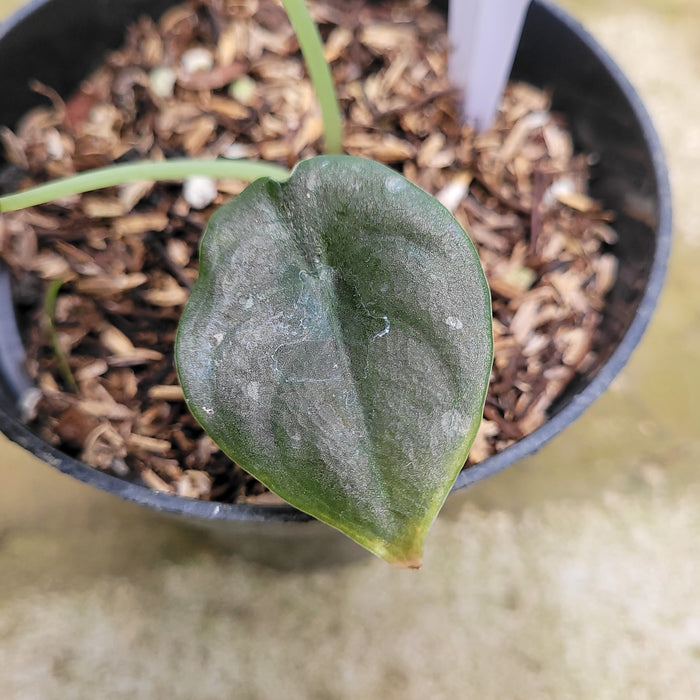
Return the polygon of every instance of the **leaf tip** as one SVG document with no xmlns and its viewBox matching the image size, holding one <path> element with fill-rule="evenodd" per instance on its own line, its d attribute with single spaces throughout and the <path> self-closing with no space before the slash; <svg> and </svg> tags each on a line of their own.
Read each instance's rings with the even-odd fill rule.
<svg viewBox="0 0 700 700">
<path fill-rule="evenodd" d="M 392 565 L 399 569 L 412 569 L 416 570 L 422 568 L 422 558 L 418 558 L 409 560 L 391 561 Z"/>
<path fill-rule="evenodd" d="M 376 554 L 397 569 L 420 569 L 423 563 L 422 540 L 418 543 L 414 542 L 412 546 L 404 548 L 398 547 L 392 549 L 374 550 Z"/>
</svg>

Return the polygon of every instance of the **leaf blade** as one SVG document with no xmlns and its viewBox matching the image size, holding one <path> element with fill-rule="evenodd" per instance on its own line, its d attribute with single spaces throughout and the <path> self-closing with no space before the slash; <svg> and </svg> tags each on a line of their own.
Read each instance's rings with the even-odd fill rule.
<svg viewBox="0 0 700 700">
<path fill-rule="evenodd" d="M 381 164 L 347 156 L 325 156 L 300 163 L 286 184 L 258 180 L 212 218 L 202 241 L 200 275 L 181 320 L 176 345 L 177 368 L 191 412 L 228 455 L 289 503 L 341 530 L 378 555 L 397 564 L 416 565 L 420 558 L 422 541 L 465 460 L 482 413 L 492 356 L 490 296 L 474 247 L 454 218 L 434 199 Z"/>
</svg>

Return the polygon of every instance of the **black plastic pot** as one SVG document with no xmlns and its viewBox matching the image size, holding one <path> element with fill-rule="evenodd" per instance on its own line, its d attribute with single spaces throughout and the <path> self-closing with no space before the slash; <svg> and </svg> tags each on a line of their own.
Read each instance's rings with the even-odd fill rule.
<svg viewBox="0 0 700 700">
<path fill-rule="evenodd" d="M 605 389 L 627 361 L 647 325 L 661 290 L 671 243 L 671 198 L 666 168 L 659 141 L 641 100 L 615 63 L 579 24 L 554 5 L 535 0 L 529 10 L 512 77 L 552 90 L 554 109 L 566 114 L 578 146 L 598 156 L 593 172 L 592 194 L 617 214 L 615 225 L 619 238 L 615 251 L 619 259 L 619 275 L 605 312 L 603 330 L 608 341 L 598 365 L 576 380 L 557 403 L 545 425 L 507 450 L 461 473 L 454 488 L 461 489 L 500 470 L 535 451 L 577 418 Z M 126 24 L 142 14 L 157 15 L 175 1 L 171 0 L 36 0 L 16 14 L 0 28 L 0 94 L 3 100 L 0 110 L 0 124 L 11 124 L 40 99 L 27 88 L 33 77 L 67 95 L 107 51 L 121 42 Z M 20 422 L 16 403 L 29 382 L 22 369 L 23 353 L 16 326 L 7 275 L 0 279 L 0 429 L 14 441 L 64 473 L 127 500 L 220 530 L 243 541 L 249 532 L 276 535 L 317 528 L 307 516 L 290 507 L 217 504 L 175 497 L 107 475 L 62 454 L 33 434 Z"/>
</svg>

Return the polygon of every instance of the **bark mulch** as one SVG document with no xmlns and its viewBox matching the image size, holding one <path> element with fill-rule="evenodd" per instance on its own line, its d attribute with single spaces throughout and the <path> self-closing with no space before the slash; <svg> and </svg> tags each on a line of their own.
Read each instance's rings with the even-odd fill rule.
<svg viewBox="0 0 700 700">
<path fill-rule="evenodd" d="M 596 361 L 600 316 L 616 274 L 616 260 L 609 250 L 616 239 L 609 213 L 587 195 L 589 156 L 576 152 L 563 118 L 549 110 L 549 95 L 524 84 L 510 84 L 493 128 L 478 136 L 459 122 L 455 96 L 446 75 L 447 42 L 444 19 L 419 0 L 397 1 L 375 7 L 353 0 L 331 0 L 309 3 L 323 36 L 346 119 L 344 149 L 395 167 L 450 208 L 476 242 L 493 292 L 495 363 L 483 422 L 468 463 L 480 462 L 538 428 L 567 384 Z M 195 178 L 183 183 L 134 183 L 0 217 L 0 251 L 11 269 L 28 358 L 27 366 L 39 389 L 25 400 L 27 418 L 43 438 L 96 467 L 177 495 L 231 502 L 275 500 L 261 485 L 226 458 L 196 424 L 185 407 L 173 367 L 172 350 L 177 319 L 197 274 L 198 239 L 214 207 L 240 192 L 246 183 Z M 26 115 L 14 131 L 3 127 L 1 136 L 17 188 L 114 162 L 181 156 L 259 158 L 287 165 L 321 152 L 322 122 L 294 35 L 281 7 L 271 0 L 194 0 L 169 10 L 158 22 L 143 18 L 129 28 L 123 47 L 109 55 L 73 96 L 63 99 L 48 86 L 34 85 L 50 102 Z M 51 283 L 59 288 L 54 315 L 55 339 L 67 358 L 77 388 L 74 392 L 53 347 L 44 302 Z"/>
</svg>

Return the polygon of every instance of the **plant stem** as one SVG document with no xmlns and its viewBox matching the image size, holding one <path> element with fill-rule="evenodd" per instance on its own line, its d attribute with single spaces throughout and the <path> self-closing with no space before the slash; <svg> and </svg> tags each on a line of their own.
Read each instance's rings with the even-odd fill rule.
<svg viewBox="0 0 700 700">
<path fill-rule="evenodd" d="M 58 367 L 66 386 L 73 392 L 77 392 L 77 384 L 72 372 L 66 355 L 60 345 L 56 331 L 54 322 L 56 302 L 59 291 L 63 284 L 63 280 L 56 280 L 51 282 L 46 293 L 44 308 L 45 319 L 52 347 L 58 363 Z"/>
<path fill-rule="evenodd" d="M 180 180 L 195 175 L 208 176 L 216 178 L 238 178 L 246 180 L 254 180 L 261 177 L 269 177 L 274 180 L 283 181 L 289 177 L 289 171 L 282 166 L 255 161 L 218 159 L 199 160 L 182 158 L 160 161 L 146 161 L 113 165 L 85 172 L 42 185 L 20 192 L 0 197 L 0 212 L 9 212 L 44 203 L 66 196 L 140 180 Z"/>
<path fill-rule="evenodd" d="M 285 9 L 298 39 L 301 51 L 307 66 L 310 78 L 316 92 L 320 105 L 324 126 L 325 152 L 333 154 L 342 152 L 342 121 L 340 109 L 331 74 L 330 68 L 324 56 L 322 39 L 316 26 L 312 19 L 304 0 L 282 0 Z"/>
</svg>

